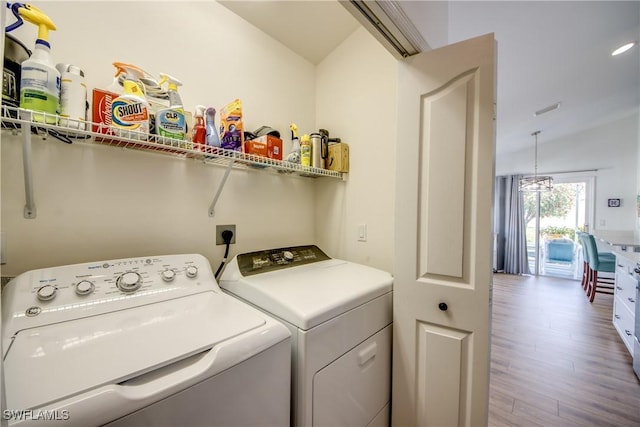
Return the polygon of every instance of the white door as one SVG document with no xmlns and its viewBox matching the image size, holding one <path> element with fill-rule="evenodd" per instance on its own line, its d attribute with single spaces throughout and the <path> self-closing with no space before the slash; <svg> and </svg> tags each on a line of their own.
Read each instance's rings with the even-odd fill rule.
<svg viewBox="0 0 640 427">
<path fill-rule="evenodd" d="M 493 33 L 412 57 L 400 63 L 399 78 L 395 248 L 393 382 L 392 420 L 394 426 L 481 426 L 487 424 L 488 406 L 491 289 L 492 283 L 492 248 L 494 164 L 495 42 Z"/>
<path fill-rule="evenodd" d="M 8 422 L 3 415 L 4 410 L 6 409 L 4 392 L 4 388 L 3 365 L 2 359 L 0 356 L 0 422 L 0 426 L 4 427 L 4 426 L 8 425 Z M 0 22 L 2 22 L 2 25 L 6 25 L 6 1 L 0 1 L 0 8 L 1 10 L 0 15 Z M 3 28 L 2 33 L 2 37 L 0 41 L 0 52 L 4 59 L 4 45 L 5 33 Z M 2 314 L 0 309 L 0 331 L 2 331 Z M 1 344 L 0 345 L 0 355 L 4 354 Z M 0 294 L 1 297 L 1 291 Z"/>
</svg>

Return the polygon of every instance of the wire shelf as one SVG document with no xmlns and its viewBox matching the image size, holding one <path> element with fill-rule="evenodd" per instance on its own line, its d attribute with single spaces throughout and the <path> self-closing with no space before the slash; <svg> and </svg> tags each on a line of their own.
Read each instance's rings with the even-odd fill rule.
<svg viewBox="0 0 640 427">
<path fill-rule="evenodd" d="M 103 124 L 63 118 L 59 116 L 22 109 L 2 104 L 2 129 L 8 129 L 16 134 L 22 131 L 23 126 L 30 126 L 31 132 L 44 137 L 50 136 L 66 143 L 72 143 L 106 145 L 141 150 L 147 150 L 172 156 L 201 160 L 205 163 L 227 167 L 233 160 L 232 169 L 260 170 L 274 170 L 280 173 L 285 173 L 314 178 L 325 177 L 343 180 L 346 176 L 342 173 L 320 168 L 309 167 L 289 162 L 221 148 L 139 132 L 118 130 Z"/>
</svg>

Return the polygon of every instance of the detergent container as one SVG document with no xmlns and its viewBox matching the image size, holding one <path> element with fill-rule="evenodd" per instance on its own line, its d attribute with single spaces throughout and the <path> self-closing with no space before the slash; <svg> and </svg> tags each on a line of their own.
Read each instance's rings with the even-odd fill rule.
<svg viewBox="0 0 640 427">
<path fill-rule="evenodd" d="M 87 89 L 84 77 L 84 72 L 77 66 L 65 64 L 58 64 L 57 67 L 61 74 L 60 101 L 60 126 L 82 130 L 86 130 L 87 98 Z"/>
</svg>

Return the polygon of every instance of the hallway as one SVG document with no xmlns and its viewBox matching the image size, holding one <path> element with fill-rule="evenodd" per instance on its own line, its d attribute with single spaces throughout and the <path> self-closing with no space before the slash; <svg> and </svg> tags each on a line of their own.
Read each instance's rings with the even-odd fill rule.
<svg viewBox="0 0 640 427">
<path fill-rule="evenodd" d="M 612 324 L 612 295 L 598 294 L 593 304 L 589 303 L 578 281 L 555 278 L 494 274 L 489 426 L 640 426 L 640 382 L 633 373 L 631 357 Z"/>
</svg>

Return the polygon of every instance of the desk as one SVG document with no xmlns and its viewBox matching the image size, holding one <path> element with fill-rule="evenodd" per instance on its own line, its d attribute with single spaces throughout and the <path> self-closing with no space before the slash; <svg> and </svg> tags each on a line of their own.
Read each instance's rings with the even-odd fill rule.
<svg viewBox="0 0 640 427">
<path fill-rule="evenodd" d="M 592 234 L 599 240 L 612 246 L 619 246 L 623 251 L 640 252 L 640 237 L 636 231 L 630 230 L 612 231 L 614 230 L 594 230 Z"/>
</svg>

